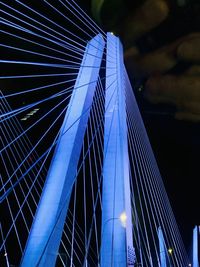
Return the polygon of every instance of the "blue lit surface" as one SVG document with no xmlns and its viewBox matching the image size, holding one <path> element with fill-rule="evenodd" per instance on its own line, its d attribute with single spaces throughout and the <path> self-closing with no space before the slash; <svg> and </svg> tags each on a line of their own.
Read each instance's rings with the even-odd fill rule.
<svg viewBox="0 0 200 267">
<path fill-rule="evenodd" d="M 158 231 L 159 244 L 160 256 L 160 266 L 163 267 L 167 267 L 166 256 L 166 250 L 164 240 L 162 229 L 159 226 Z"/>
<path fill-rule="evenodd" d="M 198 235 L 200 235 L 200 227 L 196 226 L 195 226 L 193 230 L 193 265 L 191 266 L 195 267 L 199 267 L 198 250 L 199 252 L 198 247 Z"/>
<path fill-rule="evenodd" d="M 55 265 L 64 223 L 76 174 L 77 167 L 82 145 L 90 109 L 95 91 L 96 82 L 91 83 L 91 81 L 97 81 L 99 71 L 103 52 L 104 42 L 100 34 L 88 43 L 82 62 L 76 82 L 75 88 L 81 87 L 79 89 L 73 91 L 69 105 L 61 130 L 60 135 L 47 177 L 45 185 L 27 243 L 24 255 L 22 259 L 21 266 L 25 267 L 46 266 L 50 267 Z M 95 68 L 85 67 L 83 66 L 95 66 Z"/>
<path fill-rule="evenodd" d="M 101 267 L 120 266 L 133 266 L 133 264 L 128 264 L 129 252 L 133 250 L 131 213 L 130 196 L 129 171 L 128 146 L 127 141 L 126 115 L 125 106 L 125 100 L 123 82 L 123 67 L 122 48 L 118 38 L 109 33 L 108 33 L 107 38 L 106 87 L 106 100 L 106 102 L 104 144 L 104 157 L 103 180 L 102 213 L 101 260 Z M 111 63 L 109 60 L 109 56 L 115 58 Z M 122 222 L 119 218 L 126 218 L 126 222 Z"/>
</svg>

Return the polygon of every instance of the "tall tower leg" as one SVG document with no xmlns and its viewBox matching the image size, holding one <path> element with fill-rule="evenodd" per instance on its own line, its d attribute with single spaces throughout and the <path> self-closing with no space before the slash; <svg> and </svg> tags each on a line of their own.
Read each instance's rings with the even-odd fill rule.
<svg viewBox="0 0 200 267">
<path fill-rule="evenodd" d="M 134 253 L 132 235 L 132 224 L 131 211 L 130 192 L 129 169 L 128 147 L 126 118 L 125 97 L 125 91 L 123 79 L 124 77 L 124 69 L 122 47 L 119 39 L 109 33 L 107 35 L 107 49 L 106 72 L 106 90 L 105 113 L 104 152 L 103 183 L 102 212 L 101 257 L 101 267 L 125 267 L 134 265 Z"/>
<path fill-rule="evenodd" d="M 24 254 L 21 263 L 21 267 L 34 267 L 38 266 L 42 267 L 51 267 L 55 266 L 58 251 L 68 207 L 73 186 L 75 180 L 77 167 L 85 132 L 90 109 L 92 102 L 100 67 L 104 46 L 104 42 L 100 34 L 89 42 L 86 48 L 75 85 L 75 89 L 72 94 L 68 109 L 66 113 L 57 144 L 40 201 L 26 246 Z"/>
<path fill-rule="evenodd" d="M 161 227 L 159 227 L 158 230 L 159 247 L 160 255 L 160 266 L 163 267 L 167 267 L 166 255 L 166 251 L 164 239 L 163 234 Z"/>
<path fill-rule="evenodd" d="M 200 226 L 195 226 L 193 230 L 193 262 L 192 266 L 195 267 L 199 267 L 199 262 L 198 255 L 199 247 L 198 249 L 199 244 L 198 244 L 200 232 Z"/>
</svg>

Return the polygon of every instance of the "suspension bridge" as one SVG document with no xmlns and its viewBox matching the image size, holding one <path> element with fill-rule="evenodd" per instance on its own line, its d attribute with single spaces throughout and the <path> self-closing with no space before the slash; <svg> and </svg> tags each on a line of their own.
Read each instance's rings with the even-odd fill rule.
<svg viewBox="0 0 200 267">
<path fill-rule="evenodd" d="M 105 33 L 78 5 L 74 0 L 41 0 L 36 3 L 17 0 L 9 2 L 5 0 L 0 2 L 1 64 L 0 80 L 2 89 L 0 94 L 1 142 L 0 204 L 1 202 L 0 243 L 1 253 L 0 266 L 19 266 L 24 267 L 49 266 L 93 266 L 112 267 L 139 266 L 146 267 L 189 266 L 198 267 L 199 226 L 194 228 L 193 239 L 193 258 L 189 258 L 186 251 L 149 141 L 123 61 L 123 48 L 119 38 L 110 33 Z"/>
</svg>

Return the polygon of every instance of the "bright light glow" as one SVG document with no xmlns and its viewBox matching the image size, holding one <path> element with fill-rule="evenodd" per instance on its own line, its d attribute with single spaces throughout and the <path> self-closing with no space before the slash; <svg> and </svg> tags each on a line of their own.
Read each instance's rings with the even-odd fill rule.
<svg viewBox="0 0 200 267">
<path fill-rule="evenodd" d="M 187 266 L 191 267 L 193 265 L 190 264 Z"/>
<path fill-rule="evenodd" d="M 36 113 L 38 113 L 36 112 L 40 109 L 38 108 L 31 111 L 32 112 L 27 113 L 25 117 L 21 119 L 23 121 L 28 120 L 26 119 L 30 118 L 30 116 L 34 115 Z"/>
<path fill-rule="evenodd" d="M 172 248 L 169 248 L 168 250 L 169 254 L 172 254 L 173 251 Z"/>
<path fill-rule="evenodd" d="M 122 212 L 119 218 L 123 227 L 126 227 L 127 216 L 125 212 Z"/>
<path fill-rule="evenodd" d="M 6 251 L 4 255 L 6 258 L 7 254 Z"/>
<path fill-rule="evenodd" d="M 33 110 L 26 115 L 33 115 L 38 111 L 35 110 Z"/>
</svg>

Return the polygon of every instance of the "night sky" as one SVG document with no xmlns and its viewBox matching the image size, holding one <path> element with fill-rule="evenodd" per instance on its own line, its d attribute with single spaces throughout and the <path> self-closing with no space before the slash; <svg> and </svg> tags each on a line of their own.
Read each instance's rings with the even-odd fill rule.
<svg viewBox="0 0 200 267">
<path fill-rule="evenodd" d="M 198 124 L 189 123 L 174 120 L 170 115 L 150 115 L 146 112 L 142 112 L 143 117 L 147 132 L 158 164 L 172 208 L 183 238 L 189 250 L 192 240 L 192 230 L 195 224 L 199 224 L 199 188 L 198 184 L 199 174 L 199 156 L 200 142 L 199 138 L 200 134 L 200 128 Z"/>
</svg>

